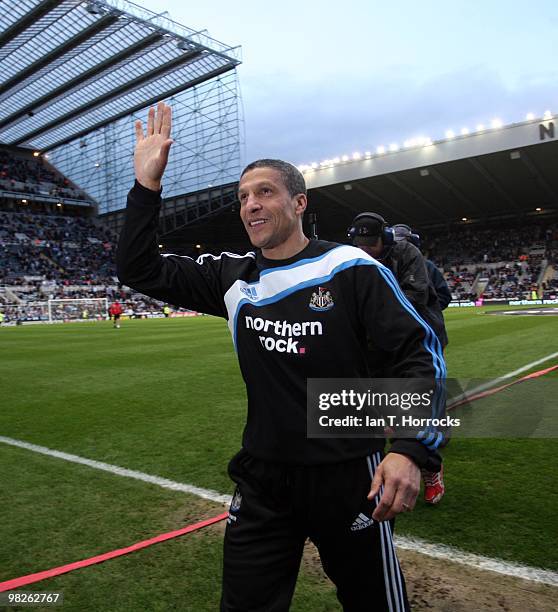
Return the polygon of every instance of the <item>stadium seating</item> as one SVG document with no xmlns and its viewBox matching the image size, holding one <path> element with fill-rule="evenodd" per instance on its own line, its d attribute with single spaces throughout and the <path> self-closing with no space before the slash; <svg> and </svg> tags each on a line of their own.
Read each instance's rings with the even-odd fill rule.
<svg viewBox="0 0 558 612">
<path fill-rule="evenodd" d="M 0 189 L 8 191 L 29 194 L 40 194 L 64 198 L 70 198 L 78 200 L 87 200 L 85 194 L 80 190 L 71 184 L 69 180 L 57 172 L 54 168 L 48 167 L 43 157 L 25 157 L 12 151 L 0 150 Z"/>
<path fill-rule="evenodd" d="M 47 301 L 55 299 L 79 299 L 106 298 L 110 301 L 118 299 L 122 303 L 125 313 L 132 316 L 152 316 L 162 312 L 162 303 L 120 286 L 116 276 L 114 259 L 116 239 L 107 229 L 88 218 L 24 212 L 0 212 L 0 308 L 6 316 L 6 321 L 21 320 L 48 320 Z"/>
<path fill-rule="evenodd" d="M 553 281 L 549 276 L 543 286 L 543 281 L 558 252 L 558 224 L 533 223 L 524 224 L 520 227 L 503 227 L 496 229 L 485 229 L 464 227 L 446 234 L 434 235 L 425 241 L 425 252 L 443 270 L 454 299 L 459 300 L 475 299 L 481 296 L 485 299 L 530 299 L 534 290 L 541 297 L 544 292 L 554 289 Z"/>
<path fill-rule="evenodd" d="M 122 302 L 125 313 L 136 316 L 153 316 L 161 312 L 163 304 L 119 285 L 114 262 L 116 238 L 110 231 L 90 218 L 51 213 L 0 211 L 0 307 L 8 319 L 44 320 L 49 318 L 45 305 L 49 299 L 81 299 L 106 298 L 110 301 L 117 299 Z M 555 299 L 558 295 L 558 223 L 550 224 L 535 224 L 519 228 L 481 229 L 464 228 L 444 234 L 434 234 L 423 241 L 424 251 L 444 272 L 454 300 L 499 299 L 530 299 L 534 289 L 539 297 Z M 214 249 L 217 253 L 227 249 L 222 246 Z"/>
<path fill-rule="evenodd" d="M 558 299 L 558 262 L 553 262 L 555 263 L 550 264 L 548 272 L 546 278 L 542 283 L 543 299 Z"/>
<path fill-rule="evenodd" d="M 89 219 L 63 216 L 0 212 L 0 239 L 3 245 L 2 258 L 2 273 L 4 282 L 11 280 L 19 284 L 24 276 L 44 276 L 46 280 L 72 281 L 76 284 L 113 281 L 115 273 L 112 253 L 114 240 L 104 228 L 97 226 Z"/>
</svg>

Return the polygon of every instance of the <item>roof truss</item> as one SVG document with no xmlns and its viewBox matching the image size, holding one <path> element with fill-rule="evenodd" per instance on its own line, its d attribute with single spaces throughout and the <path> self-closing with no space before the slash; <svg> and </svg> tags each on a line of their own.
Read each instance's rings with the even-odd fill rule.
<svg viewBox="0 0 558 612">
<path fill-rule="evenodd" d="M 195 32 L 137 7 L 136 15 L 123 9 L 134 7 L 123 0 L 18 0 L 17 9 L 11 11 L 12 21 L 5 19 L 5 30 L 0 23 L 0 143 L 43 150 L 48 150 L 76 139 L 156 101 L 194 86 L 233 69 L 240 63 L 236 48 L 231 48 L 211 39 L 203 33 Z M 6 13 L 12 0 L 0 0 L 0 10 Z"/>
</svg>

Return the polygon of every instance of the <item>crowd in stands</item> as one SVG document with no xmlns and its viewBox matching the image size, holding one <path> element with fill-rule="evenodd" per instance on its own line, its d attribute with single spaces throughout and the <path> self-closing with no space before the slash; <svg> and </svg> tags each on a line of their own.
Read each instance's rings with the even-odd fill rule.
<svg viewBox="0 0 558 612">
<path fill-rule="evenodd" d="M 162 312 L 163 304 L 119 285 L 115 269 L 115 250 L 116 238 L 108 229 L 86 217 L 70 217 L 59 214 L 0 211 L 0 309 L 6 316 L 7 321 L 21 319 L 48 320 L 47 300 L 107 298 L 108 302 L 119 300 L 126 315 L 151 316 Z M 505 229 L 476 229 L 468 228 L 424 240 L 423 251 L 443 270 L 455 300 L 504 299 L 558 298 L 558 224 Z"/>
<path fill-rule="evenodd" d="M 500 228 L 480 229 L 476 227 L 464 227 L 442 235 L 434 236 L 423 243 L 424 250 L 443 272 L 455 300 L 474 300 L 480 297 L 484 299 L 532 299 L 536 293 L 539 297 L 552 297 L 558 284 L 553 280 L 540 283 L 541 276 L 547 264 L 554 264 L 558 251 L 558 224 L 533 223 L 505 229 Z"/>
<path fill-rule="evenodd" d="M 52 169 L 47 167 L 42 157 L 27 158 L 19 157 L 10 152 L 0 150 L 0 188 L 9 191 L 30 194 L 40 194 L 60 198 L 68 198 L 82 200 L 87 199 L 83 192 L 71 185 L 69 180 Z"/>
<path fill-rule="evenodd" d="M 114 239 L 107 230 L 94 224 L 91 220 L 86 218 L 20 213 L 10 213 L 0 212 L 0 262 L 5 285 L 9 280 L 16 284 L 23 284 L 23 276 L 43 276 L 48 280 L 57 280 L 63 283 L 82 284 L 104 284 L 108 281 L 113 282 L 115 271 L 113 259 Z"/>
<path fill-rule="evenodd" d="M 468 301 L 477 299 L 477 294 L 473 292 L 472 287 L 476 277 L 476 272 L 472 272 L 466 268 L 461 268 L 457 265 L 454 269 L 450 268 L 444 275 L 451 292 L 454 300 Z"/>
<path fill-rule="evenodd" d="M 489 281 L 485 288 L 483 295 L 485 299 L 502 299 L 527 298 L 531 297 L 532 291 L 538 291 L 538 280 L 541 270 L 540 258 L 538 263 L 528 263 L 524 261 L 513 263 L 509 263 L 493 268 L 486 268 L 480 267 L 478 270 L 481 276 L 486 275 Z"/>
<path fill-rule="evenodd" d="M 544 247 L 548 243 L 555 241 L 556 225 L 550 227 L 543 224 L 534 224 L 511 228 L 497 228 L 483 229 L 465 226 L 459 229 L 432 237 L 423 243 L 424 249 L 439 267 L 469 264 L 492 263 L 517 261 L 532 248 L 538 245 Z"/>
<path fill-rule="evenodd" d="M 558 263 L 554 262 L 556 263 L 551 264 L 553 271 L 553 276 L 550 278 L 542 282 L 541 288 L 543 293 L 543 299 L 558 299 Z"/>
<path fill-rule="evenodd" d="M 119 285 L 115 268 L 115 250 L 116 238 L 107 229 L 88 218 L 70 217 L 59 215 L 0 211 L 0 286 L 8 289 L 9 293 L 0 294 L 0 309 L 6 316 L 6 322 L 22 320 L 48 321 L 48 300 L 71 299 L 85 300 L 107 298 L 109 302 L 119 300 L 128 316 L 150 316 L 162 312 L 163 303 L 137 293 Z M 91 305 L 89 315 L 94 315 Z M 176 308 L 176 313 L 185 310 Z"/>
</svg>

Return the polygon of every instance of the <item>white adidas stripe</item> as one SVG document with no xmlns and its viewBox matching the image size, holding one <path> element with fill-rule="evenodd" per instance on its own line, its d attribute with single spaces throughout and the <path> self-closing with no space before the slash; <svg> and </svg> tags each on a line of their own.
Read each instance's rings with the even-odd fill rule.
<svg viewBox="0 0 558 612">
<path fill-rule="evenodd" d="M 382 559 L 386 597 L 388 604 L 389 612 L 401 612 L 401 608 L 398 595 L 398 590 L 394 582 L 393 563 L 392 552 L 389 546 L 384 522 L 379 522 L 380 536 L 380 540 L 382 555 Z M 370 477 L 372 481 L 380 459 L 379 454 L 375 453 L 372 458 L 373 464 L 368 456 L 367 461 Z M 380 498 L 383 491 L 383 487 L 381 487 L 379 493 L 375 496 L 374 500 L 377 506 Z"/>
<path fill-rule="evenodd" d="M 395 576 L 398 594 L 400 603 L 404 612 L 403 582 L 400 564 L 396 553 L 391 526 L 390 522 L 385 522 L 386 534 L 387 532 L 388 546 L 390 547 L 392 556 L 394 561 L 395 569 Z"/>
<path fill-rule="evenodd" d="M 242 255 L 229 252 L 223 252 L 218 256 L 208 253 L 203 254 L 198 257 L 195 261 L 192 257 L 184 255 L 180 255 L 173 253 L 162 253 L 161 256 L 166 258 L 167 257 L 178 257 L 184 259 L 189 259 L 200 265 L 204 264 L 204 260 L 209 258 L 215 260 L 221 259 L 224 255 L 233 258 L 242 258 L 249 257 L 253 259 L 256 257 L 254 252 L 247 252 L 246 254 Z"/>
<path fill-rule="evenodd" d="M 393 599 L 395 607 L 395 612 L 405 612 L 405 607 L 402 586 L 400 567 L 395 551 L 389 522 L 384 521 L 379 524 L 380 528 L 383 558 L 387 557 L 389 568 L 389 577 L 386 583 L 386 594 L 390 594 Z M 379 453 L 375 453 L 373 457 L 374 470 L 372 471 L 369 463 L 370 476 L 372 481 L 375 472 L 380 462 L 380 458 Z M 379 495 L 374 499 L 378 500 L 383 494 L 384 489 L 381 485 Z M 386 569 L 384 566 L 384 578 L 386 575 Z M 387 554 L 384 554 L 384 550 L 387 550 Z"/>
<path fill-rule="evenodd" d="M 387 572 L 387 563 L 385 547 L 382 528 L 382 523 L 379 523 L 381 537 L 380 537 L 382 557 L 382 562 L 386 592 L 386 597 L 388 604 L 389 612 L 393 612 L 393 604 L 389 587 L 389 580 Z M 374 454 L 374 469 L 369 455 L 366 459 L 371 482 L 373 480 L 376 464 L 376 457 Z M 378 494 L 374 497 L 374 501 L 377 507 L 379 501 L 379 496 Z"/>
</svg>

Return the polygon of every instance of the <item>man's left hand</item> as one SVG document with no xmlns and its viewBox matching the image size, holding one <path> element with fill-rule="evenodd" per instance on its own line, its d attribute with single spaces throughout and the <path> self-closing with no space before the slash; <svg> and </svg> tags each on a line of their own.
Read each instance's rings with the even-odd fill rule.
<svg viewBox="0 0 558 612">
<path fill-rule="evenodd" d="M 372 483 L 372 487 L 367 497 L 370 501 L 378 494 L 382 485 L 385 489 L 371 518 L 377 521 L 383 521 L 391 519 L 401 512 L 409 511 L 414 508 L 420 487 L 420 470 L 413 460 L 404 455 L 389 452 L 377 467 Z"/>
</svg>

